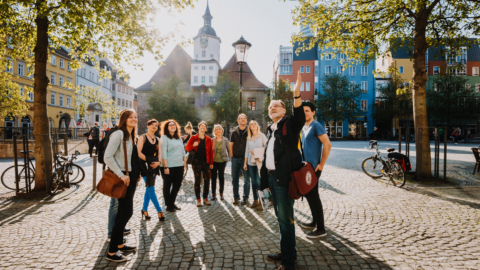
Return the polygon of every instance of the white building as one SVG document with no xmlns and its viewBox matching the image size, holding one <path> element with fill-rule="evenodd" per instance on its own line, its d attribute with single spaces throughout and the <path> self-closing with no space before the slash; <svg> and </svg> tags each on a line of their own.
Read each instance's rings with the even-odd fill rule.
<svg viewBox="0 0 480 270">
<path fill-rule="evenodd" d="M 220 47 L 221 39 L 216 36 L 216 32 L 211 26 L 212 17 L 207 3 L 206 13 L 203 15 L 204 21 L 204 26 L 199 31 L 197 35 L 193 38 L 194 42 L 194 58 L 191 62 L 191 86 L 194 87 L 215 85 L 218 74 L 221 69 L 220 62 Z"/>
<path fill-rule="evenodd" d="M 120 78 L 115 68 L 112 72 L 112 98 L 117 101 L 117 106 L 121 110 L 129 108 L 133 109 L 134 95 L 133 87 L 129 86 L 129 79 L 125 80 L 125 78 Z"/>
</svg>

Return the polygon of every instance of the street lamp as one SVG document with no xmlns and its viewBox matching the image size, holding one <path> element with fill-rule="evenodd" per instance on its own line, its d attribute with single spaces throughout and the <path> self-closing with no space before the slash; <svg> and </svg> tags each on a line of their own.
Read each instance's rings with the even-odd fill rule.
<svg viewBox="0 0 480 270">
<path fill-rule="evenodd" d="M 241 65 L 240 66 L 240 85 L 239 96 L 240 98 L 239 115 L 242 111 L 242 84 L 243 66 L 246 62 L 246 61 L 248 54 L 249 49 L 252 45 L 248 42 L 241 35 L 241 38 L 237 41 L 232 44 L 232 45 L 235 49 L 235 53 L 237 61 L 237 64 Z"/>
</svg>

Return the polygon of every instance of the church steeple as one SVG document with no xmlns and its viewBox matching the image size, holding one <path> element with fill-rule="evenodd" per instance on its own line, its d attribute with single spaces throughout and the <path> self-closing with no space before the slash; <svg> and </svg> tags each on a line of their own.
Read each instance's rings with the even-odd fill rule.
<svg viewBox="0 0 480 270">
<path fill-rule="evenodd" d="M 205 13 L 202 17 L 204 18 L 204 26 L 211 26 L 211 19 L 214 17 L 212 17 L 209 9 L 209 5 L 208 0 L 207 1 L 207 5 Z"/>
</svg>

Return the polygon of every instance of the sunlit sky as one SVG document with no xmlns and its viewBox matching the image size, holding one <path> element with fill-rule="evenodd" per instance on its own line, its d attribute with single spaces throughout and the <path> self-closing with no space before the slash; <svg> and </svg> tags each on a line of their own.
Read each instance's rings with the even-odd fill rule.
<svg viewBox="0 0 480 270">
<path fill-rule="evenodd" d="M 221 40 L 220 63 L 222 68 L 235 52 L 231 44 L 237 40 L 243 35 L 246 40 L 252 44 L 247 62 L 259 80 L 268 86 L 272 84 L 273 70 L 273 63 L 281 45 L 289 47 L 292 34 L 298 31 L 298 27 L 293 25 L 291 12 L 298 3 L 289 1 L 285 2 L 278 0 L 210 0 L 209 4 L 212 18 L 212 26 Z M 156 22 L 157 26 L 163 33 L 178 30 L 178 36 L 182 35 L 190 39 L 196 36 L 203 23 L 202 17 L 205 12 L 207 0 L 197 0 L 194 9 L 185 10 L 172 16 L 166 13 L 158 14 Z M 139 62 L 143 64 L 144 71 L 136 70 L 132 67 L 126 66 L 126 70 L 130 75 L 130 86 L 137 87 L 147 82 L 159 68 L 159 64 L 151 55 L 147 54 Z M 168 56 L 177 43 L 172 42 L 167 45 L 162 53 L 164 58 Z M 189 55 L 193 57 L 193 44 L 184 48 Z M 178 24 L 183 21 L 183 25 Z"/>
</svg>

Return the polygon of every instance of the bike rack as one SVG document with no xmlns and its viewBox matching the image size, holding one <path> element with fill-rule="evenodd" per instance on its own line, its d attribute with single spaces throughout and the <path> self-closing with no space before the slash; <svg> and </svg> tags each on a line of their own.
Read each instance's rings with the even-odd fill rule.
<svg viewBox="0 0 480 270">
<path fill-rule="evenodd" d="M 17 135 L 13 135 L 13 144 L 14 156 L 15 178 L 15 190 L 16 196 L 24 196 L 32 192 L 31 184 L 31 180 L 34 176 L 30 174 L 30 169 L 31 169 L 29 160 L 27 156 L 29 155 L 29 151 L 28 136 L 22 136 L 22 144 L 24 153 L 23 157 L 24 163 L 24 167 L 25 185 L 25 190 L 20 190 L 20 173 L 18 170 L 19 166 L 18 159 L 18 152 L 19 150 L 17 146 Z"/>
</svg>

